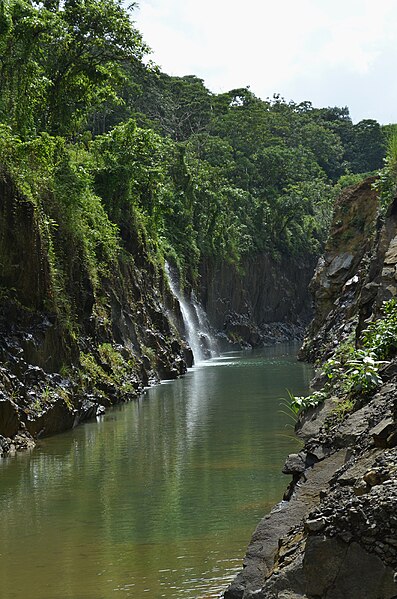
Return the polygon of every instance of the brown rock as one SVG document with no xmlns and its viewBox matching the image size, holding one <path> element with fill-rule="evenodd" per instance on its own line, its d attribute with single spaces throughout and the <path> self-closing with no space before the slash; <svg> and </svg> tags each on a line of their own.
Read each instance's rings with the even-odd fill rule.
<svg viewBox="0 0 397 599">
<path fill-rule="evenodd" d="M 287 459 L 284 465 L 282 472 L 285 474 L 302 474 L 305 470 L 305 463 L 303 459 L 300 454 L 290 454 Z"/>
<path fill-rule="evenodd" d="M 373 469 L 374 470 L 369 470 L 364 476 L 363 478 L 366 483 L 372 487 L 373 487 L 382 483 L 383 479 L 380 473 L 377 471 Z"/>
</svg>

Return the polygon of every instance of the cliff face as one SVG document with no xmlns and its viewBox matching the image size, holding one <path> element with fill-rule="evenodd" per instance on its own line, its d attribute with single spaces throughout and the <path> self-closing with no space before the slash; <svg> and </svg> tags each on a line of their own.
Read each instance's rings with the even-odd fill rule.
<svg viewBox="0 0 397 599">
<path fill-rule="evenodd" d="M 357 338 L 365 326 L 365 321 L 377 318 L 382 303 L 397 295 L 396 269 L 397 259 L 397 199 L 391 204 L 385 216 L 384 222 L 377 220 L 378 201 L 375 191 L 371 188 L 374 180 L 370 178 L 360 185 L 345 192 L 339 199 L 336 206 L 333 223 L 323 257 L 319 261 L 310 288 L 314 298 L 315 314 L 301 351 L 301 357 L 310 361 L 324 358 L 332 354 L 338 344 L 353 333 Z"/>
<path fill-rule="evenodd" d="M 51 239 L 46 233 L 48 224 L 37 206 L 15 190 L 11 181 L 3 176 L 0 186 L 0 454 L 32 445 L 35 438 L 56 433 L 74 426 L 80 422 L 100 414 L 110 405 L 136 397 L 146 385 L 161 378 L 174 378 L 185 372 L 192 359 L 190 351 L 168 319 L 168 309 L 178 313 L 179 309 L 166 284 L 162 271 L 154 267 L 141 247 L 139 269 L 135 264 L 133 256 L 126 252 L 119 254 L 117 260 L 94 281 L 85 261 L 80 258 L 82 248 L 67 244 L 58 231 Z M 62 264 L 62 273 L 55 271 Z M 56 252 L 57 262 L 52 259 Z"/>
<path fill-rule="evenodd" d="M 202 301 L 212 326 L 231 340 L 241 344 L 255 346 L 276 341 L 282 341 L 301 336 L 311 316 L 311 300 L 308 287 L 314 268 L 313 258 L 288 259 L 283 256 L 277 261 L 264 253 L 256 256 L 245 259 L 239 268 L 226 264 L 205 263 L 202 268 Z"/>
<path fill-rule="evenodd" d="M 397 493 L 397 359 L 392 356 L 380 371 L 382 382 L 370 393 L 361 393 L 353 400 L 341 386 L 334 388 L 334 394 L 321 405 L 308 411 L 296 426 L 304 446 L 299 452 L 288 457 L 283 472 L 293 477 L 284 501 L 260 522 L 249 546 L 242 571 L 225 594 L 225 599 L 294 599 L 299 597 L 309 599 L 394 599 L 397 595 L 397 522 L 395 510 Z M 361 344 L 360 334 L 370 321 L 378 318 L 383 301 L 397 296 L 397 198 L 391 205 L 383 221 L 377 219 L 377 201 L 370 179 L 361 185 L 345 191 L 337 205 L 330 237 L 324 256 L 319 262 L 311 285 L 316 311 L 301 353 L 307 359 L 323 361 L 334 355 L 336 349 L 349 340 Z M 324 375 L 315 380 L 318 387 L 324 384 Z"/>
</svg>

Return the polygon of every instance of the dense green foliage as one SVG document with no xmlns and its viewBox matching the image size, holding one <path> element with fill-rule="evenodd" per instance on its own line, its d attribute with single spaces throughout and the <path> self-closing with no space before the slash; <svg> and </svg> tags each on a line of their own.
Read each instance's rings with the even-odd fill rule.
<svg viewBox="0 0 397 599">
<path fill-rule="evenodd" d="M 338 346 L 332 356 L 323 365 L 323 376 L 327 379 L 323 389 L 305 397 L 295 396 L 288 391 L 288 397 L 285 401 L 290 411 L 296 415 L 306 412 L 309 408 L 314 407 L 330 397 L 340 395 L 344 397 L 343 401 L 336 406 L 333 416 L 341 419 L 382 385 L 381 368 L 397 355 L 397 302 L 394 298 L 383 303 L 380 317 L 369 324 L 367 329 L 363 331 L 360 341 L 360 348 L 356 347 L 353 335 Z"/>
<path fill-rule="evenodd" d="M 378 178 L 374 185 L 378 192 L 380 203 L 380 209 L 382 214 L 384 215 L 395 196 L 397 191 L 397 125 L 389 125 L 385 127 L 386 143 L 386 157 L 384 161 L 384 167 L 380 170 Z"/>
<path fill-rule="evenodd" d="M 85 126 L 87 116 L 102 105 L 110 97 L 116 104 L 119 97 L 117 91 L 125 76 L 122 68 L 125 61 L 131 64 L 140 63 L 146 49 L 139 33 L 133 26 L 121 2 L 117 0 L 67 0 L 61 4 L 53 0 L 47 0 L 41 4 L 24 0 L 2 0 L 0 6 L 0 49 L 1 61 L 0 80 L 1 96 L 0 113 L 4 121 L 12 125 L 23 135 L 33 134 L 41 130 L 68 135 L 74 135 Z"/>
<path fill-rule="evenodd" d="M 54 277 L 59 279 L 57 286 L 65 285 L 65 262 L 60 253 L 60 238 L 69 238 L 78 256 L 83 256 L 95 287 L 96 281 L 125 250 L 137 259 L 144 254 L 155 264 L 161 264 L 164 255 L 173 259 L 186 277 L 194 281 L 202 258 L 224 260 L 238 265 L 248 255 L 266 251 L 276 258 L 280 255 L 318 254 L 325 239 L 331 218 L 333 199 L 347 177 L 381 168 L 385 147 L 384 135 L 378 123 L 369 119 L 353 125 L 346 108 L 315 109 L 309 102 L 294 104 L 277 96 L 264 102 L 246 88 L 213 95 L 196 76 L 172 77 L 158 72 L 146 59 L 148 49 L 120 0 L 46 0 L 42 3 L 26 0 L 0 0 L 0 154 L 2 172 L 11 176 L 19 190 L 38 205 L 43 214 Z"/>
<path fill-rule="evenodd" d="M 363 334 L 363 342 L 365 347 L 370 347 L 378 359 L 383 360 L 389 359 L 397 354 L 397 303 L 396 299 L 392 299 L 384 303 L 382 310 L 382 317 L 370 324 Z"/>
</svg>

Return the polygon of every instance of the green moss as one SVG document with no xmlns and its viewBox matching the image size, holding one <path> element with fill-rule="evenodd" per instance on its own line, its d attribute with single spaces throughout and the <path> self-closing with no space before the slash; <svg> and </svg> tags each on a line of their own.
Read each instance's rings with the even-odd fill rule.
<svg viewBox="0 0 397 599">
<path fill-rule="evenodd" d="M 110 385 L 121 392 L 121 394 L 130 394 L 135 392 L 135 388 L 134 384 L 137 365 L 133 354 L 127 359 L 121 355 L 120 351 L 109 343 L 99 345 L 97 357 L 90 353 L 80 353 L 80 360 L 81 365 L 80 374 L 80 384 L 83 390 L 88 390 L 93 389 L 101 395 L 104 396 L 104 389 L 108 390 Z"/>
<path fill-rule="evenodd" d="M 156 367 L 157 361 L 157 357 L 155 352 L 153 349 L 143 345 L 141 348 L 142 354 L 146 356 L 149 360 L 152 368 L 155 369 Z"/>
<path fill-rule="evenodd" d="M 113 383 L 112 379 L 97 362 L 94 356 L 90 353 L 80 352 L 80 361 L 81 367 L 79 372 L 80 384 L 83 390 L 96 389 L 103 395 L 103 394 L 100 388 L 103 384 L 107 385 Z"/>
<path fill-rule="evenodd" d="M 111 377 L 118 385 L 125 385 L 125 379 L 136 369 L 136 363 L 135 359 L 132 355 L 128 360 L 123 357 L 120 352 L 109 343 L 104 343 L 98 347 L 98 350 L 101 360 L 109 366 L 111 370 Z"/>
<path fill-rule="evenodd" d="M 341 422 L 350 414 L 355 410 L 357 405 L 357 401 L 351 397 L 346 396 L 339 401 L 335 402 L 335 406 L 329 415 L 324 422 L 324 426 L 325 430 L 330 430 L 332 427 L 337 425 Z"/>
<path fill-rule="evenodd" d="M 354 410 L 356 404 L 354 400 L 350 397 L 346 397 L 340 402 L 336 406 L 332 411 L 332 415 L 334 415 L 338 421 L 345 419 L 346 415 L 350 413 Z"/>
<path fill-rule="evenodd" d="M 58 397 L 59 397 L 63 400 L 69 411 L 73 411 L 74 407 L 73 399 L 71 393 L 70 393 L 65 389 L 61 387 L 57 387 L 55 391 Z"/>
</svg>

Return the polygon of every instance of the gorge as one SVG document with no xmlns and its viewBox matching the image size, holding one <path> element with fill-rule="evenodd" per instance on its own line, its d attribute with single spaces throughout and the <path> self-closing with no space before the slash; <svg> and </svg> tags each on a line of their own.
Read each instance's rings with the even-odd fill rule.
<svg viewBox="0 0 397 599">
<path fill-rule="evenodd" d="M 131 10 L 116 0 L 17 1 L 0 3 L 0 470 L 0 501 L 6 517 L 1 521 L 2 593 L 6 598 L 88 599 L 112 595 L 213 597 L 224 591 L 225 599 L 387 599 L 396 597 L 396 505 L 397 205 L 397 128 L 368 118 L 354 124 L 346 107 L 314 107 L 310 101 L 287 101 L 278 94 L 263 101 L 246 86 L 215 94 L 195 75 L 169 76 L 149 60 L 149 49 L 131 18 Z M 244 554 L 250 531 L 260 519 L 239 573 L 237 553 Z M 305 334 L 300 356 L 316 367 L 311 391 L 312 367 L 294 357 Z M 218 554 L 230 535 L 230 553 Z M 292 478 L 285 494 L 282 472 Z"/>
</svg>

